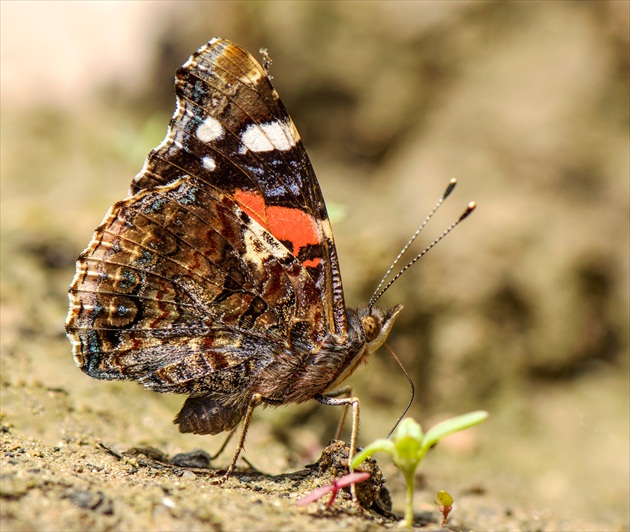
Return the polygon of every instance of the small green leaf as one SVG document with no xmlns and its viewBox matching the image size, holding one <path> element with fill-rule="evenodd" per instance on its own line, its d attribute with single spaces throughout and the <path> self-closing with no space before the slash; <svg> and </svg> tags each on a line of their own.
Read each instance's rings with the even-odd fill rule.
<svg viewBox="0 0 630 532">
<path fill-rule="evenodd" d="M 423 436 L 423 432 L 421 426 L 412 418 L 404 418 L 401 422 L 396 430 L 393 435 L 393 440 L 396 441 L 400 439 L 407 438 L 411 438 L 420 441 Z"/>
<path fill-rule="evenodd" d="M 386 439 L 377 439 L 366 447 L 355 456 L 352 461 L 351 466 L 354 469 L 364 461 L 368 457 L 377 452 L 385 452 L 395 457 L 396 455 L 396 447 L 393 441 Z"/>
<path fill-rule="evenodd" d="M 447 507 L 451 507 L 453 504 L 454 500 L 453 498 L 448 492 L 444 491 L 438 491 L 437 496 L 437 500 L 440 505 L 446 508 Z"/>
<path fill-rule="evenodd" d="M 426 434 L 422 442 L 423 448 L 427 449 L 431 447 L 441 439 L 448 435 L 474 426 L 482 422 L 488 418 L 488 412 L 484 411 L 475 411 L 452 418 L 438 424 L 431 428 Z"/>
<path fill-rule="evenodd" d="M 415 470 L 417 464 L 424 454 L 421 447 L 423 434 L 420 425 L 412 419 L 408 418 L 403 421 L 393 436 L 396 448 L 395 462 L 402 468 L 407 468 L 411 467 Z"/>
</svg>

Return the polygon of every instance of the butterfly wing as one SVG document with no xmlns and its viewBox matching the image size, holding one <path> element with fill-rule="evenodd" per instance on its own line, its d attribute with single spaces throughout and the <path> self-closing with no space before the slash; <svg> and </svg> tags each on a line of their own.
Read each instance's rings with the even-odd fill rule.
<svg viewBox="0 0 630 532">
<path fill-rule="evenodd" d="M 233 427 L 241 419 L 257 376 L 283 359 L 290 375 L 290 360 L 316 351 L 328 333 L 345 333 L 345 311 L 335 249 L 322 195 L 298 133 L 261 66 L 247 53 L 228 41 L 215 39 L 196 52 L 176 74 L 177 107 L 164 141 L 148 157 L 144 167 L 132 183 L 130 197 L 112 206 L 77 263 L 77 272 L 70 290 L 70 310 L 66 326 L 77 364 L 94 378 L 138 380 L 156 391 L 192 394 L 176 420 L 183 432 L 216 433 Z M 281 383 L 283 375 L 274 369 Z"/>
<path fill-rule="evenodd" d="M 214 39 L 197 51 L 176 73 L 177 107 L 165 139 L 148 157 L 144 167 L 131 186 L 131 193 L 157 185 L 163 185 L 184 176 L 192 176 L 230 196 L 258 222 L 297 257 L 313 279 L 323 301 L 323 316 L 327 329 L 338 334 L 345 334 L 347 327 L 343 294 L 336 250 L 323 196 L 308 156 L 295 126 L 263 68 L 249 53 L 227 40 Z"/>
<path fill-rule="evenodd" d="M 317 319 L 319 295 L 311 279 L 292 254 L 277 241 L 268 238 L 260 226 L 248 223 L 249 217 L 228 197 L 215 197 L 192 179 L 179 179 L 168 185 L 145 190 L 114 205 L 78 260 L 77 271 L 70 293 L 72 303 L 68 329 L 74 342 L 76 362 L 91 376 L 108 379 L 125 378 L 139 379 L 152 388 L 165 392 L 192 393 L 199 386 L 196 359 L 200 353 L 210 354 L 205 363 L 211 372 L 239 364 L 257 350 L 245 348 L 247 340 L 266 343 L 276 350 L 293 348 L 292 343 L 311 339 L 311 346 L 301 345 L 303 351 L 316 347 L 326 334 L 321 320 Z"/>
</svg>

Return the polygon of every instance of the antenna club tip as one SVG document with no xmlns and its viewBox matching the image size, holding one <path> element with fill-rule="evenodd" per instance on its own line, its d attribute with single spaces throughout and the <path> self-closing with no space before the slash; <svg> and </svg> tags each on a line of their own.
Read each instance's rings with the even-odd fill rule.
<svg viewBox="0 0 630 532">
<path fill-rule="evenodd" d="M 453 178 L 449 181 L 449 183 L 442 197 L 442 201 L 448 197 L 451 193 L 455 187 L 457 183 L 457 179 Z"/>
<path fill-rule="evenodd" d="M 468 205 L 466 209 L 462 214 L 459 219 L 457 223 L 458 223 L 462 221 L 474 211 L 477 205 L 475 201 L 471 201 Z"/>
</svg>

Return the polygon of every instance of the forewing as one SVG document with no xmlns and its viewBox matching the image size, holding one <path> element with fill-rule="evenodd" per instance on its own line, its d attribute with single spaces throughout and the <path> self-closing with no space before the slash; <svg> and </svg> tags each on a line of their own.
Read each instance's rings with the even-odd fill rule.
<svg viewBox="0 0 630 532">
<path fill-rule="evenodd" d="M 280 242 L 297 258 L 313 280 L 321 298 L 325 325 L 328 331 L 343 334 L 347 327 L 338 261 L 326 208 L 319 185 L 297 130 L 269 80 L 266 72 L 253 57 L 241 48 L 226 40 L 214 39 L 197 51 L 176 73 L 177 107 L 164 140 L 148 157 L 143 169 L 131 185 L 131 193 L 191 177 L 223 194 L 228 195 Z"/>
</svg>

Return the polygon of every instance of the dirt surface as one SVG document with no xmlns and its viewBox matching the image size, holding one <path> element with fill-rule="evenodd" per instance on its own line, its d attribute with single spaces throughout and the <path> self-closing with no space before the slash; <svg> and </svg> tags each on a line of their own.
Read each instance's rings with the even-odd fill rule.
<svg viewBox="0 0 630 532">
<path fill-rule="evenodd" d="M 630 6 L 627 2 L 477 2 L 36 3 L 2 2 L 2 172 L 0 392 L 1 396 L 0 529 L 7 530 L 376 530 L 399 527 L 404 505 L 403 480 L 386 455 L 375 455 L 381 475 L 366 484 L 379 504 L 358 508 L 344 491 L 330 509 L 324 499 L 299 509 L 296 499 L 342 474 L 343 444 L 329 446 L 340 412 L 317 404 L 255 411 L 243 459 L 232 478 L 222 486 L 212 483 L 229 463 L 235 442 L 218 458 L 207 461 L 224 439 L 179 434 L 172 420 L 185 398 L 150 393 L 134 383 L 94 381 L 76 369 L 63 328 L 75 260 L 109 206 L 122 198 L 149 150 L 161 141 L 173 108 L 172 74 L 194 49 L 215 35 L 234 40 L 253 53 L 268 47 L 273 60 L 272 79 L 303 137 L 331 211 L 348 306 L 364 305 L 390 262 L 454 176 L 459 187 L 424 232 L 418 253 L 474 199 L 480 204 L 476 213 L 400 280 L 382 299 L 383 306 L 406 305 L 388 340 L 416 383 L 416 396 L 409 414 L 426 427 L 453 415 L 484 408 L 492 415 L 485 424 L 442 441 L 426 458 L 418 472 L 415 500 L 416 529 L 440 529 L 435 492 L 445 489 L 456 498 L 448 526 L 455 530 L 629 530 L 630 524 L 629 256 L 630 176 L 628 87 Z M 360 446 L 386 436 L 409 397 L 409 387 L 393 360 L 380 351 L 351 380 L 361 404 Z"/>
</svg>

